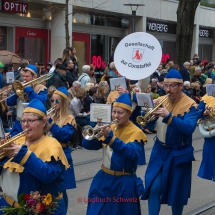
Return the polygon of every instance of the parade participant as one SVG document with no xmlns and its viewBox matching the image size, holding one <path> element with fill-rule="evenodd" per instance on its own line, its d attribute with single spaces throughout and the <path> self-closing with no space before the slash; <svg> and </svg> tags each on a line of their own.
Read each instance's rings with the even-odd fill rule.
<svg viewBox="0 0 215 215">
<path fill-rule="evenodd" d="M 21 119 L 22 129 L 24 130 L 28 129 L 25 136 L 22 136 L 13 143 L 3 149 L 7 156 L 0 161 L 1 166 L 0 167 L 1 177 L 0 175 L 1 187 L 4 194 L 0 201 L 1 208 L 9 205 L 16 208 L 20 207 L 18 200 L 19 194 L 29 194 L 32 192 L 38 191 L 42 195 L 46 195 L 49 193 L 53 199 L 58 198 L 58 204 L 56 210 L 52 211 L 52 214 L 59 215 L 66 215 L 64 201 L 62 197 L 63 185 L 64 181 L 63 174 L 65 170 L 69 165 L 61 146 L 57 140 L 44 134 L 47 123 L 46 111 L 45 107 L 41 101 L 37 99 L 33 99 L 24 111 Z"/>
<path fill-rule="evenodd" d="M 200 117 L 203 117 L 199 126 L 200 134 L 201 132 L 204 137 L 204 143 L 202 155 L 202 161 L 198 172 L 198 176 L 201 178 L 210 180 L 214 181 L 215 179 L 215 171 L 214 169 L 215 165 L 214 158 L 215 154 L 214 152 L 215 132 L 215 97 L 206 95 L 202 98 L 202 100 L 198 106 L 200 111 Z M 213 113 L 213 117 L 208 117 L 209 113 L 210 114 Z M 210 126 L 211 128 L 207 127 Z M 207 118 L 204 117 L 206 116 Z"/>
<path fill-rule="evenodd" d="M 52 107 L 55 107 L 55 112 L 53 117 L 52 118 L 50 117 L 48 121 L 50 125 L 50 130 L 52 137 L 56 139 L 60 142 L 64 152 L 66 156 L 70 166 L 70 168 L 65 171 L 64 174 L 64 179 L 65 179 L 63 187 L 63 196 L 65 203 L 66 209 L 67 211 L 68 205 L 68 199 L 66 191 L 67 189 L 71 189 L 76 188 L 75 176 L 74 171 L 73 163 L 71 155 L 72 151 L 69 146 L 69 143 L 73 135 L 76 130 L 76 122 L 73 116 L 69 113 L 68 108 L 68 92 L 66 88 L 64 87 L 59 87 L 54 93 L 51 99 Z"/>
<path fill-rule="evenodd" d="M 41 84 L 35 84 L 32 86 L 28 86 L 24 88 L 24 93 L 26 94 L 20 97 L 20 98 L 15 94 L 7 99 L 7 105 L 10 106 L 14 106 L 18 104 L 17 111 L 17 113 L 19 108 L 19 104 L 21 101 L 28 102 L 34 99 L 38 99 L 39 100 L 44 104 L 46 103 L 47 94 L 48 92 L 45 86 Z M 30 64 L 22 71 L 23 80 L 26 83 L 36 79 L 38 75 L 38 72 L 36 66 Z M 20 122 L 20 118 L 18 117 L 14 124 L 14 125 L 11 132 L 11 136 L 13 136 L 21 132 L 22 130 L 22 128 Z"/>
<path fill-rule="evenodd" d="M 146 156 L 142 152 L 142 146 L 146 140 L 144 133 L 129 120 L 131 114 L 132 106 L 129 94 L 125 93 L 117 98 L 116 102 L 114 102 L 112 112 L 112 119 L 117 121 L 117 125 L 113 125 L 101 129 L 100 134 L 103 136 L 100 140 L 96 139 L 91 140 L 83 139 L 82 146 L 89 150 L 96 150 L 103 149 L 103 164 L 101 169 L 94 178 L 90 187 L 88 198 L 92 200 L 98 198 L 98 202 L 88 202 L 87 215 L 100 215 L 107 214 L 124 214 L 122 215 L 131 214 L 141 214 L 140 207 L 139 197 L 143 188 L 142 180 L 136 176 L 137 162 L 139 156 Z"/>
<path fill-rule="evenodd" d="M 143 200 L 148 199 L 148 215 L 158 215 L 159 213 L 161 204 L 167 204 L 172 207 L 172 215 L 181 215 L 183 210 L 183 206 L 187 204 L 188 198 L 190 197 L 191 183 L 192 162 L 194 159 L 192 143 L 192 133 L 194 132 L 196 125 L 198 112 L 197 107 L 194 101 L 182 92 L 183 82 L 181 75 L 177 70 L 171 69 L 164 79 L 164 85 L 168 98 L 161 107 L 154 111 L 155 116 L 157 116 L 157 137 L 154 144 L 147 169 L 145 175 L 145 191 L 142 197 Z M 160 97 L 158 101 L 163 98 L 165 97 Z"/>
</svg>

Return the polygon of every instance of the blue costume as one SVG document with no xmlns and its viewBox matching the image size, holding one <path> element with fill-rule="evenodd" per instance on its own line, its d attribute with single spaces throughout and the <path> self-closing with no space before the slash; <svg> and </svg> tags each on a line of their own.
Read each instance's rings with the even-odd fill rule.
<svg viewBox="0 0 215 215">
<path fill-rule="evenodd" d="M 45 105 L 47 98 L 48 91 L 47 90 L 45 86 L 41 84 L 37 84 L 32 87 L 30 86 L 25 87 L 24 90 L 26 96 L 22 96 L 21 100 L 23 100 L 26 102 L 28 102 L 34 99 L 38 99 L 39 100 Z M 10 131 L 11 136 L 14 136 L 23 131 L 21 126 L 19 117 L 18 117 L 14 124 L 14 125 L 11 132 Z M 17 105 L 17 100 L 20 99 L 15 93 L 14 95 L 8 98 L 7 101 L 7 105 L 9 106 L 13 106 Z M 25 71 L 29 71 L 34 75 L 38 76 L 38 72 L 36 67 L 33 65 L 29 64 L 25 69 Z"/>
<path fill-rule="evenodd" d="M 68 115 L 63 123 L 63 127 L 59 125 L 60 117 L 56 119 L 57 118 L 50 118 L 49 121 L 50 125 L 51 123 L 50 131 L 52 135 L 52 137 L 56 139 L 60 142 L 67 159 L 70 166 L 65 172 L 64 170 L 64 176 L 63 195 L 65 203 L 66 209 L 67 211 L 68 203 L 68 199 L 66 191 L 67 189 L 71 189 L 76 188 L 76 185 L 75 176 L 73 164 L 72 155 L 71 156 L 72 151 L 69 146 L 69 143 L 74 133 L 76 128 L 76 124 L 75 119 L 72 115 Z M 66 99 L 67 101 L 68 94 L 67 89 L 64 87 L 60 87 L 53 93 L 59 95 L 63 97 L 62 99 Z"/>
<path fill-rule="evenodd" d="M 214 126 L 215 121 L 214 118 L 208 119 L 205 126 L 203 121 L 203 125 L 199 125 L 200 132 L 203 126 L 205 128 L 203 132 L 201 132 L 205 138 L 204 139 L 204 143 L 202 155 L 202 161 L 198 172 L 198 176 L 204 179 L 215 181 L 215 164 L 214 160 L 215 154 L 215 136 L 214 132 L 215 126 Z M 206 108 L 206 106 L 212 107 L 215 108 L 215 99 L 213 96 L 209 96 L 205 95 L 202 99 L 202 100 L 198 106 L 200 111 L 200 117 L 202 117 L 202 114 Z M 210 133 L 210 129 L 208 127 L 208 125 L 213 127 L 212 131 Z"/>
<path fill-rule="evenodd" d="M 142 180 L 135 175 L 137 167 L 138 156 L 142 156 L 142 146 L 146 140 L 146 137 L 142 131 L 131 122 L 129 120 L 129 123 L 122 127 L 118 127 L 115 131 L 115 125 L 111 125 L 111 131 L 106 139 L 103 137 L 99 139 L 88 140 L 84 139 L 82 143 L 83 147 L 89 150 L 96 150 L 103 149 L 103 162 L 102 169 L 98 171 L 93 180 L 89 190 L 87 215 L 102 215 L 111 214 L 116 215 L 120 214 L 127 215 L 133 214 L 137 215 L 141 215 L 139 197 L 144 190 Z M 113 106 L 122 107 L 131 111 L 131 102 L 128 94 L 122 94 L 116 101 Z M 126 101 L 129 105 L 125 105 Z"/>
<path fill-rule="evenodd" d="M 58 197 L 60 200 L 56 211 L 51 214 L 60 215 L 66 215 L 65 205 L 63 200 L 62 195 L 64 180 L 63 174 L 65 169 L 69 167 L 66 157 L 63 151 L 61 146 L 57 140 L 51 137 L 47 136 L 43 136 L 38 142 L 32 144 L 28 147 L 25 145 L 26 137 L 21 137 L 15 142 L 22 146 L 17 155 L 11 158 L 6 157 L 0 161 L 1 185 L 4 195 L 0 200 L 0 207 L 5 206 L 9 206 L 15 207 L 18 203 L 18 196 L 24 193 L 29 194 L 32 192 L 39 191 L 43 195 L 50 193 L 54 197 Z M 28 106 L 24 111 L 24 113 L 34 113 L 38 114 L 43 117 L 45 117 L 46 111 L 45 107 L 40 101 L 35 99 L 30 102 Z M 16 202 L 14 205 L 14 201 Z"/>
<path fill-rule="evenodd" d="M 191 183 L 192 162 L 194 159 L 192 143 L 192 134 L 195 130 L 198 114 L 198 110 L 194 101 L 183 93 L 182 94 L 180 100 L 173 104 L 169 98 L 164 103 L 164 104 L 169 112 L 168 116 L 164 118 L 159 117 L 157 121 L 157 137 L 154 144 L 147 169 L 145 175 L 145 190 L 141 200 L 148 199 L 149 209 L 149 215 L 159 214 L 160 204 L 167 204 L 172 206 L 173 215 L 178 214 L 182 214 L 183 206 L 187 204 L 188 198 L 190 197 Z M 170 82 L 183 83 L 179 73 L 175 70 L 170 70 L 164 82 L 168 82 L 168 78 Z M 160 100 L 164 97 L 161 97 L 157 100 Z"/>
</svg>

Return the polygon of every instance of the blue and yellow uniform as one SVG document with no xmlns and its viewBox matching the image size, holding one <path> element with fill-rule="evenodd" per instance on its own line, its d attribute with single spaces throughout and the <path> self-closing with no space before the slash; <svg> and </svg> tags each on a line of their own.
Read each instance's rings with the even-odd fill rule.
<svg viewBox="0 0 215 215">
<path fill-rule="evenodd" d="M 21 99 L 22 100 L 26 102 L 28 102 L 34 99 L 38 99 L 39 100 L 44 104 L 46 103 L 47 97 L 48 92 L 46 87 L 44 85 L 40 84 L 36 84 L 32 87 L 33 86 L 28 86 L 24 88 L 24 91 L 26 95 L 21 98 L 20 98 L 15 94 L 7 99 L 7 105 L 9 106 L 13 106 L 17 105 L 17 101 Z M 15 122 L 11 132 L 11 136 L 14 136 L 23 131 L 20 123 L 20 119 L 18 117 L 17 120 Z M 25 69 L 27 71 L 29 71 L 34 75 L 38 76 L 38 72 L 36 67 L 33 65 L 29 64 Z"/>
<path fill-rule="evenodd" d="M 204 139 L 204 143 L 202 155 L 202 161 L 198 172 L 198 176 L 204 179 L 215 181 L 215 163 L 214 159 L 215 155 L 215 120 L 214 118 L 210 118 L 210 120 L 207 120 L 206 125 L 200 125 L 199 124 L 199 129 L 204 129 L 202 133 L 203 133 Z M 198 106 L 200 111 L 200 117 L 203 117 L 203 121 L 204 120 L 203 113 L 207 106 L 212 107 L 215 109 L 215 98 L 212 96 L 205 95 Z M 208 126 L 208 125 L 212 127 L 211 132 Z M 205 126 L 205 130 L 203 127 Z M 205 122 L 201 123 L 204 124 L 204 123 Z"/>
<path fill-rule="evenodd" d="M 25 137 L 20 137 L 15 143 L 22 145 L 22 146 L 18 154 L 10 159 L 7 157 L 0 161 L 0 174 L 1 187 L 3 191 L 4 195 L 0 200 L 0 206 L 8 206 L 10 205 L 16 207 L 18 204 L 18 197 L 20 194 L 33 192 L 38 191 L 43 195 L 50 193 L 53 197 L 57 197 L 60 199 L 57 210 L 52 213 L 55 215 L 66 215 L 66 211 L 62 195 L 64 180 L 63 174 L 65 169 L 69 167 L 66 157 L 59 142 L 55 139 L 51 137 L 47 136 L 43 136 L 39 141 L 33 144 L 28 147 L 25 145 Z M 32 100 L 27 107 L 24 112 L 36 113 L 45 118 L 46 110 L 43 104 L 38 100 Z"/>
<path fill-rule="evenodd" d="M 183 206 L 187 204 L 188 198 L 190 197 L 191 185 L 192 161 L 195 160 L 193 153 L 194 150 L 192 146 L 192 134 L 195 130 L 198 116 L 198 111 L 196 102 L 181 92 L 181 96 L 178 102 L 172 103 L 169 97 L 164 103 L 169 113 L 167 117 L 163 118 L 161 117 L 157 118 L 157 123 L 156 127 L 157 131 L 157 135 L 151 154 L 148 166 L 145 175 L 145 191 L 142 197 L 142 201 L 148 199 L 149 207 L 149 215 L 159 213 L 160 208 L 160 204 L 167 204 L 172 207 L 173 214 L 182 214 Z M 183 83 L 182 78 L 177 70 L 170 70 L 166 78 L 170 78 L 171 81 L 181 84 Z M 164 98 L 161 97 L 157 100 L 159 101 Z M 149 126 L 153 123 L 150 123 L 145 127 Z M 174 78 L 175 75 L 178 78 Z"/>
<path fill-rule="evenodd" d="M 146 137 L 142 131 L 131 122 L 126 125 L 115 130 L 115 125 L 111 125 L 111 131 L 106 139 L 105 138 L 89 140 L 83 139 L 82 146 L 89 150 L 96 150 L 103 149 L 103 163 L 102 168 L 95 176 L 90 187 L 88 196 L 89 200 L 87 212 L 87 215 L 101 215 L 110 214 L 121 214 L 125 215 L 129 214 L 141 214 L 140 207 L 139 197 L 143 191 L 143 184 L 141 179 L 137 177 L 136 173 L 138 157 L 142 155 L 142 146 L 146 140 Z M 121 97 L 125 98 L 123 93 L 116 101 L 114 104 L 125 102 L 126 98 L 119 101 Z M 129 95 L 125 94 L 128 98 L 130 101 Z M 130 109 L 131 107 L 131 101 L 130 103 Z"/>
</svg>

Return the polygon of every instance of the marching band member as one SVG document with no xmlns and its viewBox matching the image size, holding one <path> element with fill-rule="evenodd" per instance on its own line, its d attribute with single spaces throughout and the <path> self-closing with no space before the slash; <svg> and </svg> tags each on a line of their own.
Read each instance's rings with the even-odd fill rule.
<svg viewBox="0 0 215 215">
<path fill-rule="evenodd" d="M 194 159 L 192 143 L 192 134 L 195 130 L 198 114 L 196 103 L 182 92 L 183 82 L 181 75 L 177 70 L 171 69 L 164 79 L 164 87 L 167 94 L 169 94 L 168 98 L 161 107 L 154 111 L 155 116 L 157 116 L 157 137 L 154 144 L 147 169 L 145 175 L 145 189 L 144 194 L 142 197 L 143 200 L 148 199 L 149 215 L 158 215 L 160 210 L 160 204 L 166 204 L 172 206 L 172 215 L 181 215 L 183 210 L 184 205 L 186 205 L 189 197 L 190 197 L 191 183 L 192 162 Z M 165 97 L 160 97 L 158 100 L 163 98 Z"/>
<path fill-rule="evenodd" d="M 215 152 L 214 154 L 215 145 L 214 147 L 215 139 L 215 97 L 206 95 L 202 98 L 202 100 L 198 106 L 201 114 L 201 117 L 203 117 L 202 121 L 203 122 L 199 124 L 199 129 L 205 139 L 203 148 L 202 157 L 202 161 L 198 172 L 198 176 L 204 179 L 213 180 L 214 182 L 215 178 L 215 164 L 214 160 Z M 204 118 L 207 117 L 212 113 L 213 113 L 213 117 L 210 117 L 207 119 Z M 211 128 L 207 127 L 210 126 Z"/>
<path fill-rule="evenodd" d="M 17 208 L 19 207 L 18 198 L 21 193 L 29 194 L 32 192 L 39 191 L 41 195 L 51 194 L 53 198 L 59 198 L 59 203 L 57 208 L 58 209 L 51 214 L 60 215 L 66 215 L 65 205 L 62 196 L 63 186 L 64 180 L 63 175 L 65 168 L 69 167 L 67 160 L 61 146 L 57 140 L 44 134 L 47 123 L 46 113 L 46 109 L 42 102 L 36 99 L 33 99 L 23 113 L 21 121 L 22 127 L 23 130 L 28 129 L 25 137 L 20 137 L 16 142 L 16 144 L 13 143 L 2 150 L 8 155 L 0 160 L 0 170 L 1 174 L 0 178 L 1 186 L 4 194 L 0 201 L 0 206 L 11 206 Z"/>
<path fill-rule="evenodd" d="M 76 184 L 72 157 L 71 155 L 72 151 L 69 146 L 69 140 L 70 142 L 72 136 L 76 130 L 76 122 L 73 116 L 69 113 L 68 108 L 68 92 L 66 88 L 64 87 L 59 87 L 54 93 L 51 99 L 52 107 L 56 106 L 55 107 L 55 114 L 51 119 L 50 117 L 48 121 L 50 124 L 50 131 L 52 135 L 52 137 L 56 139 L 60 142 L 64 152 L 66 156 L 70 166 L 64 173 L 64 177 L 65 181 L 63 187 L 63 196 L 65 203 L 66 209 L 67 211 L 68 205 L 68 199 L 66 191 L 67 189 L 71 189 L 76 188 Z"/>
<path fill-rule="evenodd" d="M 25 102 L 32 101 L 30 100 L 36 99 L 40 100 L 44 105 L 46 102 L 48 92 L 45 86 L 41 84 L 36 84 L 32 87 L 33 86 L 28 86 L 24 88 L 24 93 L 25 91 L 26 97 L 24 94 L 24 98 L 21 98 L 25 100 Z M 26 83 L 36 79 L 38 75 L 38 72 L 36 66 L 29 64 L 23 71 L 23 80 Z M 19 120 L 20 120 L 18 117 L 17 120 L 15 122 L 11 132 L 11 136 L 13 136 L 21 132 L 22 131 L 22 127 Z M 19 98 L 15 93 L 14 95 L 8 98 L 7 101 L 7 105 L 9 106 L 13 106 L 17 105 L 17 101 Z M 18 113 L 18 108 L 20 107 L 17 107 L 17 111 Z"/>
<path fill-rule="evenodd" d="M 87 215 L 100 215 L 107 214 L 124 214 L 122 215 L 131 214 L 141 214 L 140 207 L 139 197 L 144 188 L 141 179 L 137 177 L 135 173 L 137 168 L 138 156 L 142 156 L 142 146 L 146 140 L 144 133 L 129 120 L 132 108 L 131 101 L 128 93 L 124 93 L 117 98 L 113 105 L 112 114 L 112 119 L 117 121 L 117 130 L 115 124 L 101 129 L 100 133 L 103 137 L 100 139 L 95 139 L 91 140 L 83 139 L 82 146 L 89 150 L 96 150 L 103 149 L 103 163 L 102 167 L 93 179 L 89 192 L 88 198 L 91 200 L 88 204 Z M 99 201 L 92 202 L 97 199 Z"/>
</svg>

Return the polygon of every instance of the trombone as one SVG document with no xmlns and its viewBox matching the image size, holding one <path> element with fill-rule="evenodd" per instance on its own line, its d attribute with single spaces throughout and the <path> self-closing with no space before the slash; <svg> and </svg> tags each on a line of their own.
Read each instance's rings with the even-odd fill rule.
<svg viewBox="0 0 215 215">
<path fill-rule="evenodd" d="M 102 128 L 105 128 L 111 125 L 112 124 L 116 124 L 116 128 L 114 129 L 115 131 L 118 127 L 117 124 L 117 120 L 118 119 L 114 120 L 109 124 L 103 126 L 99 126 L 96 128 L 94 128 L 88 125 L 83 127 L 82 132 L 83 137 L 87 140 L 97 139 L 97 138 L 101 137 L 99 133 Z"/>
<path fill-rule="evenodd" d="M 0 145 L 0 149 L 2 149 L 6 147 L 12 143 L 16 140 L 23 136 L 25 136 L 28 131 L 28 129 L 25 129 L 24 131 L 18 134 L 13 137 L 6 140 L 4 144 Z M 4 152 L 3 152 L 1 153 L 0 154 L 0 159 L 2 159 L 6 156 L 8 155 Z"/>
<path fill-rule="evenodd" d="M 24 95 L 24 88 L 28 86 L 34 86 L 35 84 L 39 84 L 45 81 L 46 81 L 51 78 L 53 74 L 48 74 L 44 75 L 38 78 L 31 81 L 25 83 L 25 82 L 26 81 L 22 82 L 17 81 L 17 80 L 12 83 L 12 87 L 4 91 L 0 94 L 1 95 L 5 92 L 11 90 L 12 88 L 14 92 L 17 96 L 21 97 L 20 96 Z M 12 97 L 15 94 L 13 94 L 8 97 L 4 99 L 0 100 L 0 102 L 1 102 L 7 99 L 8 98 Z"/>
<path fill-rule="evenodd" d="M 144 127 L 147 123 L 152 121 L 156 118 L 154 114 L 153 116 L 154 111 L 155 111 L 161 106 L 162 106 L 165 101 L 169 98 L 169 94 L 165 95 L 167 96 L 163 96 L 165 97 L 160 101 L 159 102 L 157 105 L 144 116 L 138 116 L 136 119 L 137 123 L 142 126 Z M 168 106 L 167 104 L 166 108 Z"/>
</svg>

